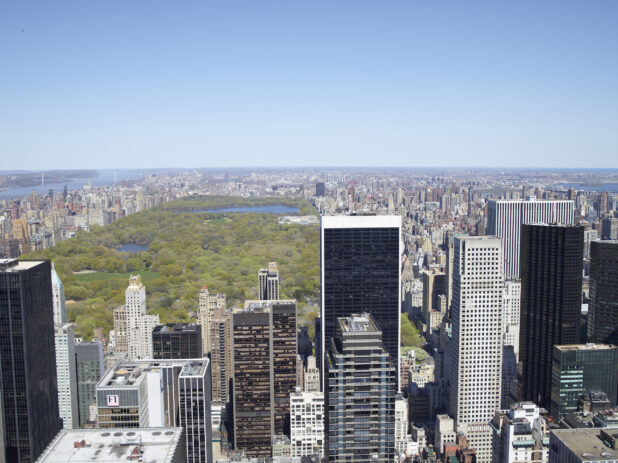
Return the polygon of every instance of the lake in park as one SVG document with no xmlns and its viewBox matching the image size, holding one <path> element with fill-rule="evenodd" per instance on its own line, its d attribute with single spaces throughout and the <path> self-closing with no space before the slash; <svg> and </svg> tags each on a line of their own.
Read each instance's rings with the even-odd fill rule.
<svg viewBox="0 0 618 463">
<path fill-rule="evenodd" d="M 181 212 L 202 213 L 243 213 L 247 212 L 260 213 L 285 214 L 295 214 L 300 211 L 297 207 L 281 205 L 272 205 L 268 206 L 255 206 L 233 207 L 214 209 L 209 209 L 185 211 Z"/>
<path fill-rule="evenodd" d="M 136 253 L 137 252 L 149 250 L 147 245 L 142 245 L 129 243 L 115 248 L 117 251 L 122 252 Z"/>
</svg>

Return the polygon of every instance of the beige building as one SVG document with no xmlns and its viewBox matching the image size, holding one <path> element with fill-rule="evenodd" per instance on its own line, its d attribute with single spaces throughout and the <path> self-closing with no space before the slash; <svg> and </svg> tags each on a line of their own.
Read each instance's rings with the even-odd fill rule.
<svg viewBox="0 0 618 463">
<path fill-rule="evenodd" d="M 202 287 L 200 292 L 197 313 L 197 322 L 202 328 L 202 349 L 205 356 L 210 350 L 210 343 L 208 338 L 210 332 L 209 325 L 213 312 L 218 309 L 226 309 L 226 294 L 213 294 L 211 295 L 207 287 Z"/>
<path fill-rule="evenodd" d="M 213 402 L 226 402 L 229 394 L 229 381 L 233 374 L 233 357 L 232 344 L 233 336 L 232 311 L 222 308 L 214 310 L 209 325 L 210 332 L 209 337 L 211 357 L 212 399 Z"/>
</svg>

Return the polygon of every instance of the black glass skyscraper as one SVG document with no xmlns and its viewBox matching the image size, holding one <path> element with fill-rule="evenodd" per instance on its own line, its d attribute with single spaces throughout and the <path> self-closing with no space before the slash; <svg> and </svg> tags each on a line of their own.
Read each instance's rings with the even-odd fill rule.
<svg viewBox="0 0 618 463">
<path fill-rule="evenodd" d="M 159 325 L 155 327 L 152 334 L 153 344 L 153 359 L 195 359 L 202 358 L 202 337 L 200 325 L 183 323 L 172 323 L 164 325 Z"/>
<path fill-rule="evenodd" d="M 553 346 L 561 344 L 577 344 L 581 306 L 583 254 L 583 227 L 556 225 L 523 225 L 521 237 L 521 303 L 520 360 L 522 364 L 521 392 L 523 400 L 532 401 L 549 410 L 551 401 L 552 361 Z"/>
<path fill-rule="evenodd" d="M 588 321 L 588 342 L 607 343 L 618 345 L 618 241 L 593 241 L 591 245 L 590 276 L 590 299 Z"/>
<path fill-rule="evenodd" d="M 398 365 L 399 353 L 400 297 L 400 248 L 401 218 L 397 216 L 323 216 L 321 222 L 321 290 L 322 294 L 321 319 L 322 325 L 321 352 L 326 353 L 331 340 L 335 335 L 338 318 L 362 312 L 371 314 L 382 332 L 384 348 L 390 355 L 394 365 Z"/>
<path fill-rule="evenodd" d="M 10 462 L 30 463 L 35 461 L 61 428 L 58 405 L 51 278 L 51 267 L 49 261 L 19 261 L 13 260 L 0 260 L 0 352 L 1 392 L 4 446 L 4 461 Z"/>
</svg>

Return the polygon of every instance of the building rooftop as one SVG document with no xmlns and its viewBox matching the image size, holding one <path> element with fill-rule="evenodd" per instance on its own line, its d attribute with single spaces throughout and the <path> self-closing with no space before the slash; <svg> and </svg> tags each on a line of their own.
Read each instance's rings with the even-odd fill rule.
<svg viewBox="0 0 618 463">
<path fill-rule="evenodd" d="M 120 428 L 107 431 L 100 429 L 65 429 L 61 430 L 39 458 L 36 463 L 79 463 L 88 462 L 109 463 L 123 461 L 142 461 L 150 463 L 171 463 L 178 452 L 177 448 L 180 443 L 184 443 L 182 428 Z"/>
<path fill-rule="evenodd" d="M 372 316 L 366 313 L 361 314 L 353 314 L 348 317 L 339 317 L 338 320 L 342 327 L 342 331 L 347 333 L 362 332 L 380 332 L 380 331 Z"/>
<path fill-rule="evenodd" d="M 594 428 L 590 429 L 586 428 L 584 429 L 566 429 L 552 430 L 552 435 L 563 443 L 583 461 L 593 460 L 594 461 L 614 461 L 618 456 L 618 452 L 607 445 L 601 437 L 601 428 Z"/>
<path fill-rule="evenodd" d="M 39 260 L 28 260 L 8 259 L 2 258 L 4 259 L 0 259 L 0 272 L 17 272 L 29 269 L 34 267 L 44 262 L 45 261 Z"/>
<path fill-rule="evenodd" d="M 191 323 L 171 323 L 164 325 L 158 325 L 154 328 L 153 333 L 169 333 L 178 332 L 197 331 L 200 329 L 197 324 Z"/>
<path fill-rule="evenodd" d="M 203 377 L 204 371 L 208 366 L 209 360 L 207 358 L 200 360 L 188 361 L 183 367 L 180 373 L 180 377 Z"/>
<path fill-rule="evenodd" d="M 586 344 L 561 345 L 555 345 L 554 348 L 561 351 L 579 351 L 600 350 L 604 350 L 615 349 L 617 346 L 609 344 L 599 344 L 590 343 Z"/>
</svg>

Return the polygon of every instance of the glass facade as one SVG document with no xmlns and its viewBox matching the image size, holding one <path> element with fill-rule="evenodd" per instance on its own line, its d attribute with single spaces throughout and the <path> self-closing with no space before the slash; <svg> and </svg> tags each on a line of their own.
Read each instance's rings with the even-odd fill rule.
<svg viewBox="0 0 618 463">
<path fill-rule="evenodd" d="M 366 312 L 371 314 L 382 331 L 384 347 L 390 355 L 395 365 L 398 364 L 400 311 L 399 304 L 399 287 L 400 265 L 399 247 L 400 243 L 400 227 L 352 228 L 328 228 L 323 221 L 322 263 L 322 319 L 324 334 L 323 347 L 327 351 L 334 336 L 338 317 L 349 316 L 354 313 Z M 364 219 L 382 219 L 378 217 L 360 217 Z"/>
<path fill-rule="evenodd" d="M 521 247 L 521 293 L 520 360 L 522 364 L 522 376 L 521 391 L 523 400 L 532 401 L 550 410 L 552 377 L 552 347 L 556 345 L 577 343 L 581 308 L 584 227 L 537 225 L 523 225 Z"/>
<path fill-rule="evenodd" d="M 61 421 L 59 416 L 51 280 L 51 267 L 49 261 L 22 261 L 11 264 L 7 263 L 0 267 L 0 350 L 1 394 L 4 428 L 4 455 L 7 462 L 31 463 L 35 461 L 61 428 Z"/>
<path fill-rule="evenodd" d="M 194 324 L 179 324 L 174 324 L 160 325 L 155 327 L 152 333 L 153 351 L 153 359 L 195 359 L 202 358 L 202 339 L 201 326 Z"/>
<path fill-rule="evenodd" d="M 590 289 L 590 298 L 588 324 L 588 342 L 608 343 L 618 345 L 618 241 L 592 241 L 591 246 L 590 275 L 589 285 Z"/>
<path fill-rule="evenodd" d="M 576 345 L 554 346 L 553 353 L 552 378 L 551 415 L 558 422 L 565 414 L 577 411 L 578 401 L 582 395 L 597 392 L 605 392 L 612 406 L 616 405 L 617 401 L 618 381 L 618 347 L 609 345 Z"/>
</svg>

